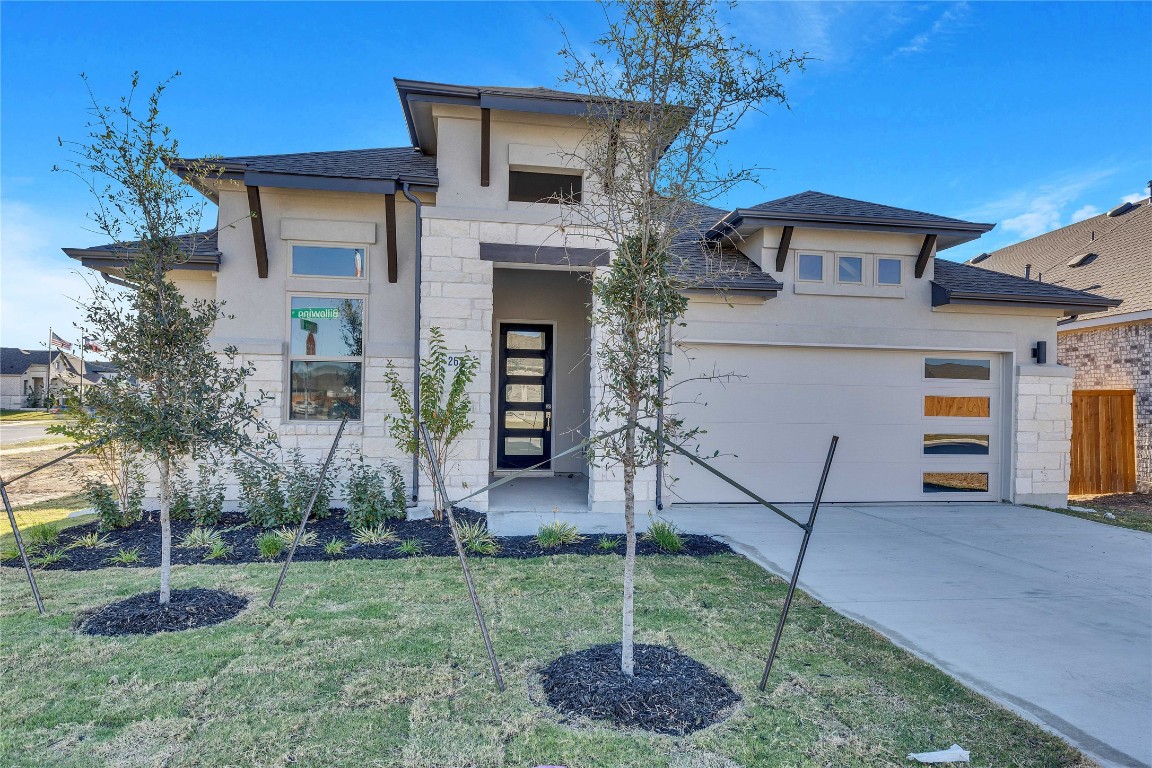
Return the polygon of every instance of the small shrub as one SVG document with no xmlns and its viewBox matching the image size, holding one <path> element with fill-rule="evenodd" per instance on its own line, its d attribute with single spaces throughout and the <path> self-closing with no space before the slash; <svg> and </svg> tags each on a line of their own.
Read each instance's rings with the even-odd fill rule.
<svg viewBox="0 0 1152 768">
<path fill-rule="evenodd" d="M 101 549 L 113 547 L 113 541 L 109 536 L 100 534 L 99 532 L 92 532 L 75 538 L 69 548 Z"/>
<path fill-rule="evenodd" d="M 143 517 L 143 504 L 144 486 L 142 481 L 134 475 L 130 485 L 127 509 L 122 509 L 114 487 L 91 479 L 84 480 L 84 495 L 87 502 L 96 512 L 100 522 L 99 526 L 101 530 L 107 530 L 127 527 Z"/>
<path fill-rule="evenodd" d="M 106 559 L 107 563 L 115 565 L 128 565 L 140 562 L 142 558 L 139 547 L 134 547 L 130 549 L 120 548 L 116 554 Z"/>
<path fill-rule="evenodd" d="M 220 532 L 209 528 L 201 527 L 197 526 L 190 530 L 180 541 L 178 546 L 185 548 L 192 548 L 213 547 L 223 542 Z"/>
<path fill-rule="evenodd" d="M 282 522 L 298 526 L 313 494 L 316 490 L 323 464 L 305 462 L 303 451 L 294 450 L 289 453 L 288 470 L 284 485 L 287 519 Z M 330 515 L 331 500 L 335 490 L 333 475 L 330 471 L 321 482 L 309 519 L 324 519 Z"/>
<path fill-rule="evenodd" d="M 218 524 L 222 516 L 224 503 L 225 487 L 223 481 L 219 479 L 214 467 L 207 463 L 200 463 L 198 467 L 198 476 L 196 484 L 192 487 L 190 497 L 192 515 L 199 526 L 210 526 Z"/>
<path fill-rule="evenodd" d="M 262 558 L 269 560 L 273 560 L 283 552 L 286 547 L 284 540 L 275 532 L 266 532 L 257 537 L 256 544 L 259 553 Z"/>
<path fill-rule="evenodd" d="M 464 548 L 469 552 L 482 555 L 492 555 L 499 551 L 499 545 L 494 536 L 488 531 L 483 521 L 457 523 L 457 533 Z"/>
<path fill-rule="evenodd" d="M 395 547 L 395 551 L 406 556 L 419 556 L 423 554 L 424 548 L 420 540 L 414 538 L 410 538 L 401 542 Z"/>
<path fill-rule="evenodd" d="M 561 546 L 575 544 L 586 540 L 578 532 L 577 528 L 573 524 L 555 521 L 541 526 L 535 539 L 536 543 L 543 549 L 553 549 Z"/>
<path fill-rule="evenodd" d="M 597 543 L 599 549 L 607 551 L 612 551 L 618 548 L 622 540 L 619 536 L 601 536 Z"/>
<path fill-rule="evenodd" d="M 358 452 L 354 459 L 349 460 L 349 478 L 346 485 L 346 502 L 345 519 L 351 528 L 364 528 L 380 524 L 387 519 L 402 519 L 405 515 L 407 497 L 403 477 L 398 467 L 386 462 L 382 471 L 368 463 Z"/>
<path fill-rule="evenodd" d="M 191 520 L 193 516 L 192 507 L 192 483 L 187 477 L 181 465 L 174 462 L 174 477 L 172 483 L 172 498 L 170 504 L 170 518 L 175 521 L 184 521 Z"/>
<path fill-rule="evenodd" d="M 370 527 L 353 529 L 353 538 L 358 544 L 367 545 L 381 545 L 396 541 L 398 538 L 394 532 L 382 524 Z"/>
<path fill-rule="evenodd" d="M 234 462 L 232 469 L 237 478 L 240 488 L 240 508 L 252 524 L 264 528 L 269 528 L 289 523 L 280 473 L 273 466 L 253 458 L 241 458 Z"/>
<path fill-rule="evenodd" d="M 225 559 L 230 556 L 232 552 L 231 547 L 222 540 L 218 540 L 213 544 L 209 550 L 203 557 L 204 560 L 220 560 Z"/>
<path fill-rule="evenodd" d="M 54 548 L 56 549 L 42 551 L 34 557 L 29 558 L 30 564 L 39 567 L 46 567 L 70 559 L 63 548 Z"/>
<path fill-rule="evenodd" d="M 340 539 L 333 537 L 332 539 L 324 544 L 323 550 L 325 554 L 331 557 L 337 557 L 344 554 L 346 547 L 346 542 Z"/>
<path fill-rule="evenodd" d="M 684 542 L 675 526 L 671 523 L 664 521 L 658 520 L 651 523 L 647 532 L 643 535 L 644 539 L 651 541 L 661 550 L 668 553 L 679 553 L 684 547 Z"/>
<path fill-rule="evenodd" d="M 275 530 L 274 534 L 280 538 L 284 543 L 285 549 L 290 548 L 295 539 L 297 529 L 285 527 Z M 318 534 L 314 531 L 306 529 L 301 536 L 298 546 L 308 547 L 316 545 L 318 540 Z"/>
<path fill-rule="evenodd" d="M 54 546 L 59 543 L 59 531 L 56 526 L 49 524 L 41 524 L 28 528 L 24 535 L 25 537 L 26 546 L 33 546 L 39 548 L 44 548 Z"/>
</svg>

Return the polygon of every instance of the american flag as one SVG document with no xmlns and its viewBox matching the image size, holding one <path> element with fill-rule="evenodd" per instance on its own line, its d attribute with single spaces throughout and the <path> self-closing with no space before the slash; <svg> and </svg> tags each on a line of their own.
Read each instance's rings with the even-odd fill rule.
<svg viewBox="0 0 1152 768">
<path fill-rule="evenodd" d="M 72 350 L 73 344 L 61 338 L 53 332 L 50 335 L 50 345 L 65 350 Z"/>
<path fill-rule="evenodd" d="M 85 350 L 97 353 L 101 353 L 104 351 L 95 338 L 83 337 L 82 344 Z"/>
</svg>

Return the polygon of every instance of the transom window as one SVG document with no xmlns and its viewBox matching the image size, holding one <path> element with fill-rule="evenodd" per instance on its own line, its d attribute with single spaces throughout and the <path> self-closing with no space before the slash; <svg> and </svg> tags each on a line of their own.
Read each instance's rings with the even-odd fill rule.
<svg viewBox="0 0 1152 768">
<path fill-rule="evenodd" d="M 557 204 L 561 202 L 580 203 L 582 192 L 582 176 L 578 174 L 570 174 L 551 172 L 538 172 L 509 170 L 509 200 L 517 202 Z"/>
<path fill-rule="evenodd" d="M 292 296 L 290 313 L 290 385 L 289 416 L 290 420 L 338 420 L 347 414 L 352 421 L 361 419 L 361 404 L 363 361 L 363 300 L 359 298 Z"/>
<path fill-rule="evenodd" d="M 291 273 L 297 276 L 308 276 L 354 278 L 365 278 L 367 259 L 367 249 L 362 247 L 303 245 L 292 245 Z"/>
<path fill-rule="evenodd" d="M 840 283 L 859 284 L 863 284 L 863 258 L 859 256 L 839 256 L 837 260 L 837 281 Z"/>
<path fill-rule="evenodd" d="M 877 258 L 877 266 L 876 281 L 878 285 L 897 286 L 901 284 L 902 280 L 902 260 L 893 258 Z"/>
<path fill-rule="evenodd" d="M 824 277 L 823 270 L 823 256 L 819 254 L 806 254 L 802 253 L 798 255 L 797 279 L 803 281 L 809 281 L 816 282 L 823 281 Z"/>
<path fill-rule="evenodd" d="M 924 365 L 924 378 L 931 379 L 973 380 L 989 381 L 991 372 L 991 361 L 987 359 L 951 358 L 925 358 Z"/>
</svg>

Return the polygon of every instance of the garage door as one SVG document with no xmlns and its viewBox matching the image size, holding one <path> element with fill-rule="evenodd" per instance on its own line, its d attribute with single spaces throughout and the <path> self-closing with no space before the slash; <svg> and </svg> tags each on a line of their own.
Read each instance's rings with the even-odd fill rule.
<svg viewBox="0 0 1152 768">
<path fill-rule="evenodd" d="M 708 462 L 771 501 L 786 502 L 811 501 L 832 434 L 842 437 L 824 497 L 828 501 L 853 502 L 878 501 L 992 500 L 1001 499 L 1001 356 L 996 354 L 859 350 L 716 344 L 686 348 L 676 356 L 676 378 L 684 382 L 670 392 L 686 425 L 706 430 L 697 439 L 702 458 L 718 454 Z M 749 501 L 737 490 L 678 456 L 669 465 L 671 503 L 721 503 Z M 687 381 L 692 376 L 710 376 L 733 374 L 717 380 Z"/>
</svg>

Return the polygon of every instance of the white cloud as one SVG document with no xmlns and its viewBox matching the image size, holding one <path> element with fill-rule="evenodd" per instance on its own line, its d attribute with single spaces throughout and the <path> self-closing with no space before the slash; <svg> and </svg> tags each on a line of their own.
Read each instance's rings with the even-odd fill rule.
<svg viewBox="0 0 1152 768">
<path fill-rule="evenodd" d="M 1146 190 L 1132 194 L 1123 196 L 1121 199 L 1121 203 L 1134 203 L 1139 202 L 1148 198 L 1149 194 Z"/>
<path fill-rule="evenodd" d="M 1092 207 L 1081 202 L 1083 194 L 1117 173 L 1116 168 L 1088 172 L 1064 174 L 1010 193 L 967 212 L 965 217 L 971 220 L 999 222 L 1001 231 L 1013 235 L 1017 239 L 1031 238 L 1065 225 Z M 1074 213 L 1070 213 L 1070 209 L 1079 202 L 1081 207 Z"/>
<path fill-rule="evenodd" d="M 35 349 L 46 348 L 49 327 L 69 341 L 80 336 L 74 325 L 83 318 L 75 300 L 89 295 L 89 290 L 78 264 L 59 251 L 61 247 L 71 245 L 83 246 L 93 241 L 93 235 L 83 231 L 71 216 L 65 223 L 23 202 L 5 199 L 0 206 L 0 345 Z"/>
<path fill-rule="evenodd" d="M 1071 214 L 1070 223 L 1078 222 L 1101 214 L 1103 212 L 1094 206 L 1094 205 L 1088 204 L 1082 207 Z"/>
<path fill-rule="evenodd" d="M 951 5 L 933 22 L 929 29 L 915 36 L 906 44 L 897 49 L 894 55 L 909 55 L 924 52 L 934 40 L 952 33 L 961 25 L 968 12 L 969 7 L 967 2 L 960 2 Z"/>
</svg>

